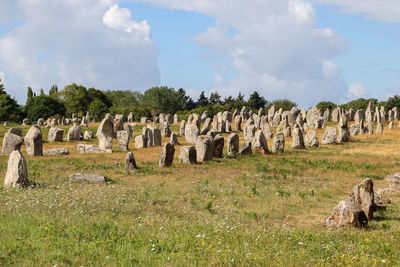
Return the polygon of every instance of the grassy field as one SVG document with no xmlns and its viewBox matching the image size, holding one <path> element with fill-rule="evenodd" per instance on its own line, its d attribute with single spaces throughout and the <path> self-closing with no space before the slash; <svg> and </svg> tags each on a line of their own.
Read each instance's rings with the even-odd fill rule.
<svg viewBox="0 0 400 267">
<path fill-rule="evenodd" d="M 77 143 L 97 143 L 97 140 L 77 142 L 63 142 L 47 143 L 48 129 L 42 128 L 46 148 L 65 147 L 72 153 L 67 156 L 45 157 L 30 157 L 25 155 L 25 146 L 21 148 L 27 161 L 30 179 L 38 185 L 34 188 L 5 190 L 0 186 L 0 266 L 128 266 L 135 265 L 158 266 L 176 266 L 197 265 L 218 266 L 254 265 L 299 266 L 330 265 L 339 266 L 400 265 L 400 194 L 387 195 L 392 201 L 385 213 L 378 213 L 367 229 L 328 229 L 322 226 L 322 221 L 342 199 L 346 199 L 354 186 L 368 176 L 374 180 L 375 189 L 388 186 L 383 177 L 400 170 L 400 127 L 389 131 L 386 126 L 383 135 L 369 135 L 352 138 L 350 143 L 296 151 L 291 149 L 291 138 L 286 138 L 286 152 L 279 155 L 264 155 L 257 153 L 251 156 L 229 157 L 198 165 L 186 165 L 178 163 L 179 145 L 176 149 L 174 163 L 171 168 L 158 168 L 161 146 L 136 150 L 132 138 L 130 146 L 140 169 L 131 174 L 124 173 L 125 152 L 119 152 L 115 141 L 113 154 L 78 155 Z M 105 175 L 113 181 L 106 184 L 91 184 L 84 182 L 69 182 L 68 176 L 75 173 L 93 173 Z M 2 186 L 7 166 L 8 156 L 0 156 L 0 182 Z M 0 126 L 1 141 L 8 128 Z M 142 126 L 138 125 L 134 130 L 134 135 L 140 134 Z M 318 138 L 322 138 L 323 130 L 318 130 Z M 173 125 L 172 129 L 177 133 L 179 126 Z M 178 140 L 185 146 L 184 137 Z M 29 127 L 24 127 L 24 135 Z"/>
</svg>

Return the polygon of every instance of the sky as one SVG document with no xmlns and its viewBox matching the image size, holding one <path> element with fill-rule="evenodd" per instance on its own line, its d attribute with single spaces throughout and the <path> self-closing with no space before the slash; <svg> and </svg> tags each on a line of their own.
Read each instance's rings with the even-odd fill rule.
<svg viewBox="0 0 400 267">
<path fill-rule="evenodd" d="M 287 98 L 306 108 L 323 101 L 342 103 L 360 97 L 386 100 L 390 95 L 400 94 L 400 2 L 395 0 L 162 0 L 0 0 L 0 77 L 7 91 L 21 104 L 25 104 L 28 85 L 38 93 L 42 87 L 47 92 L 54 83 L 61 88 L 72 82 L 104 90 L 137 90 L 142 92 L 154 86 L 168 86 L 176 89 L 183 88 L 196 100 L 202 90 L 209 94 L 216 90 L 224 97 L 241 93 L 247 97 L 256 90 L 268 100 Z"/>
</svg>

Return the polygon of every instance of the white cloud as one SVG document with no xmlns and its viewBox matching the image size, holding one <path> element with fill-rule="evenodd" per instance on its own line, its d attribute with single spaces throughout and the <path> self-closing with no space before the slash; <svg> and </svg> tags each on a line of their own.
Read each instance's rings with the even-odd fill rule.
<svg viewBox="0 0 400 267">
<path fill-rule="evenodd" d="M 361 97 L 365 97 L 369 94 L 368 93 L 365 88 L 363 84 L 361 83 L 353 83 L 349 85 L 348 93 L 348 97 L 351 99 L 359 98 Z"/>
<path fill-rule="evenodd" d="M 158 84 L 160 79 L 160 75 L 156 62 L 158 54 L 158 50 L 151 40 L 151 29 L 146 21 L 136 22 L 130 18 L 130 12 L 115 5 L 115 1 L 109 0 L 77 0 L 64 1 L 42 0 L 14 0 L 16 11 L 15 17 L 22 18 L 23 24 L 15 27 L 0 39 L 0 68 L 7 73 L 7 90 L 20 101 L 25 99 L 27 85 L 37 90 L 41 88 L 48 90 L 53 83 L 61 86 L 74 82 L 102 89 L 127 89 L 142 90 Z"/>
<path fill-rule="evenodd" d="M 339 71 L 333 64 L 326 63 L 346 51 L 346 43 L 334 30 L 317 28 L 315 10 L 308 0 L 250 0 L 246 1 L 238 0 L 135 0 L 142 2 L 150 3 L 160 7 L 198 12 L 216 18 L 216 24 L 194 38 L 198 43 L 211 48 L 213 57 L 228 57 L 232 60 L 227 65 L 235 68 L 238 74 L 236 79 L 224 79 L 222 84 L 216 84 L 212 90 L 219 90 L 223 97 L 230 94 L 235 95 L 240 92 L 248 94 L 255 90 L 265 95 L 267 99 L 288 98 L 295 100 L 302 106 L 308 107 L 322 100 L 329 100 L 336 101 L 346 97 L 348 85 Z M 233 36 L 228 32 L 231 27 L 237 31 Z M 221 82 L 221 78 L 214 81 Z"/>
<path fill-rule="evenodd" d="M 116 3 L 107 11 L 103 17 L 104 24 L 110 28 L 115 29 L 121 30 L 125 31 L 129 33 L 135 33 L 139 35 L 145 40 L 151 42 L 150 39 L 151 28 L 146 21 L 137 22 L 131 19 L 131 13 L 129 9 L 125 8 L 120 8 Z"/>
<path fill-rule="evenodd" d="M 400 4 L 398 0 L 342 0 L 313 0 L 317 3 L 332 4 L 339 6 L 343 12 L 352 13 L 357 13 L 362 14 L 371 19 L 376 20 L 383 22 L 396 23 L 400 23 Z"/>
</svg>

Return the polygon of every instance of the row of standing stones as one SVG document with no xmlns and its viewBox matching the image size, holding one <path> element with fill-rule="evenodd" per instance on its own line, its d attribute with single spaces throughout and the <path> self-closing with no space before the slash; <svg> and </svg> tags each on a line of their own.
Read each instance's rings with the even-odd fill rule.
<svg viewBox="0 0 400 267">
<path fill-rule="evenodd" d="M 222 157 L 225 144 L 225 140 L 221 133 L 230 133 L 227 139 L 227 154 L 231 156 L 252 154 L 252 149 L 266 153 L 270 153 L 268 149 L 267 138 L 273 138 L 271 153 L 284 153 L 286 137 L 293 136 L 292 149 L 303 149 L 307 147 L 319 147 L 319 142 L 315 129 L 324 127 L 326 121 L 338 121 L 338 128 L 332 127 L 326 127 L 321 144 L 334 144 L 348 141 L 350 136 L 354 135 L 373 134 L 373 122 L 378 123 L 376 132 L 381 134 L 383 130 L 382 123 L 387 117 L 383 108 L 373 111 L 371 102 L 366 110 L 348 111 L 337 108 L 331 114 L 328 109 L 323 113 L 315 107 L 311 108 L 307 112 L 293 108 L 289 111 L 275 111 L 274 106 L 269 109 L 267 115 L 262 107 L 257 114 L 245 107 L 240 111 L 236 110 L 232 113 L 227 111 L 219 113 L 211 119 L 206 111 L 202 115 L 190 114 L 187 122 L 181 120 L 179 133 L 175 134 L 169 128 L 170 124 L 179 122 L 178 115 L 162 114 L 153 118 L 153 122 L 145 117 L 141 119 L 141 123 L 149 123 L 143 129 L 142 134 L 135 137 L 135 148 L 139 149 L 151 146 L 161 146 L 161 136 L 170 137 L 170 141 L 164 144 L 159 162 L 159 167 L 168 167 L 172 165 L 175 151 L 175 145 L 179 145 L 177 136 L 184 136 L 186 141 L 194 145 L 181 147 L 179 161 L 188 164 L 194 164 Z M 87 126 L 90 120 L 89 114 L 82 118 L 74 116 L 70 119 L 52 120 L 39 119 L 38 124 L 31 127 L 23 139 L 21 128 L 12 128 L 5 134 L 2 149 L 2 155 L 10 155 L 4 187 L 24 186 L 29 185 L 28 172 L 25 159 L 20 151 L 21 146 L 25 141 L 27 154 L 33 156 L 69 154 L 68 149 L 60 148 L 43 151 L 42 136 L 40 126 L 51 127 L 48 136 L 48 141 L 63 141 L 64 130 L 53 126 L 59 124 L 74 124 L 69 129 L 66 140 L 71 141 L 88 140 L 94 137 L 94 132 L 86 131 L 83 135 L 80 126 Z M 117 139 L 120 150 L 127 151 L 132 132 L 133 114 L 129 115 L 125 125 L 123 115 L 112 116 L 107 114 L 98 127 L 96 135 L 99 141 L 99 145 L 78 144 L 78 153 L 112 153 L 113 138 Z M 365 220 L 357 201 L 341 201 L 330 217 L 325 220 L 325 224 L 329 226 L 340 226 L 344 225 L 365 226 Z M 71 176 L 70 180 L 87 180 L 93 182 L 100 182 L 106 180 L 104 176 L 77 174 Z M 131 171 L 137 168 L 135 158 L 132 152 L 127 152 L 125 170 Z M 231 122 L 237 132 L 241 132 L 244 121 L 243 133 L 245 142 L 239 147 L 239 135 L 232 131 Z M 389 112 L 388 120 L 394 120 L 398 120 L 397 107 Z M 348 128 L 348 121 L 355 121 L 355 123 Z M 391 130 L 394 126 L 392 121 L 388 124 Z M 271 128 L 277 128 L 274 136 Z M 161 123 L 158 128 L 154 123 Z M 367 214 L 366 219 L 373 217 Z M 28 124 L 25 119 L 23 125 Z M 364 119 L 368 122 L 365 126 Z"/>
</svg>

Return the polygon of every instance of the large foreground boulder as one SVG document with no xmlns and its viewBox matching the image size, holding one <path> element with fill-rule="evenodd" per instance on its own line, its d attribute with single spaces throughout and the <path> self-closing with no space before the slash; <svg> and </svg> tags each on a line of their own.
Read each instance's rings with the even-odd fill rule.
<svg viewBox="0 0 400 267">
<path fill-rule="evenodd" d="M 193 146 L 185 146 L 180 148 L 180 152 L 179 161 L 183 163 L 190 164 L 196 164 L 197 162 L 197 157 L 196 148 Z"/>
<path fill-rule="evenodd" d="M 110 115 L 106 114 L 105 118 L 102 121 L 99 126 L 97 130 L 96 136 L 98 137 L 99 141 L 99 148 L 103 150 L 112 150 L 112 140 L 114 136 L 114 124 L 112 119 Z"/>
<path fill-rule="evenodd" d="M 172 165 L 175 151 L 175 148 L 173 144 L 171 143 L 165 143 L 165 144 L 163 147 L 161 156 L 159 162 L 159 167 L 168 167 Z"/>
<path fill-rule="evenodd" d="M 63 140 L 64 130 L 59 128 L 53 127 L 51 127 L 48 134 L 48 141 L 51 142 L 62 142 Z"/>
<path fill-rule="evenodd" d="M 282 133 L 278 133 L 274 136 L 272 146 L 272 152 L 275 153 L 282 153 L 284 152 L 285 142 L 284 134 Z"/>
<path fill-rule="evenodd" d="M 197 138 L 199 134 L 199 130 L 197 126 L 194 124 L 187 124 L 185 127 L 185 138 L 187 142 L 192 144 L 196 144 Z"/>
<path fill-rule="evenodd" d="M 368 219 L 363 210 L 354 204 L 349 201 L 342 200 L 333 210 L 331 215 L 324 219 L 324 226 L 333 227 L 352 226 L 360 228 L 368 226 Z"/>
<path fill-rule="evenodd" d="M 239 138 L 238 134 L 234 133 L 232 133 L 228 136 L 227 143 L 227 154 L 231 156 L 235 155 L 235 154 L 239 153 Z"/>
<path fill-rule="evenodd" d="M 198 136 L 196 142 L 196 144 L 197 162 L 204 162 L 212 160 L 214 151 L 214 142 L 212 137 L 210 136 Z"/>
<path fill-rule="evenodd" d="M 131 171 L 135 169 L 137 169 L 136 161 L 134 156 L 132 152 L 128 152 L 125 159 L 125 171 Z"/>
<path fill-rule="evenodd" d="M 130 137 L 129 132 L 128 132 L 124 130 L 120 130 L 122 131 L 117 131 L 117 138 L 119 149 L 122 151 L 128 151 L 129 149 L 129 143 Z"/>
<path fill-rule="evenodd" d="M 5 175 L 4 186 L 5 188 L 12 187 L 16 187 L 25 186 L 29 185 L 28 172 L 27 165 L 25 160 L 21 152 L 17 150 L 11 152 L 8 163 L 6 177 Z"/>
<path fill-rule="evenodd" d="M 25 137 L 26 151 L 27 155 L 32 156 L 42 156 L 43 154 L 43 146 L 42 133 L 39 127 L 37 126 L 32 126 L 27 133 Z"/>
<path fill-rule="evenodd" d="M 327 127 L 322 138 L 322 144 L 335 144 L 337 140 L 337 129 L 333 127 Z"/>
<path fill-rule="evenodd" d="M 12 133 L 5 133 L 3 141 L 1 154 L 4 155 L 9 155 L 15 150 L 20 150 L 22 143 L 23 145 L 24 140 L 22 137 Z"/>
<path fill-rule="evenodd" d="M 313 147 L 317 148 L 319 145 L 319 141 L 317 137 L 317 134 L 315 130 L 310 130 L 305 136 L 304 142 L 307 147 Z"/>
<path fill-rule="evenodd" d="M 223 136 L 219 134 L 215 136 L 213 140 L 214 142 L 214 147 L 213 156 L 216 158 L 222 158 L 223 154 L 224 144 L 225 141 Z"/>
<path fill-rule="evenodd" d="M 74 126 L 70 128 L 69 129 L 67 135 L 67 141 L 81 141 L 79 140 L 83 139 L 83 135 L 80 126 Z"/>
</svg>

